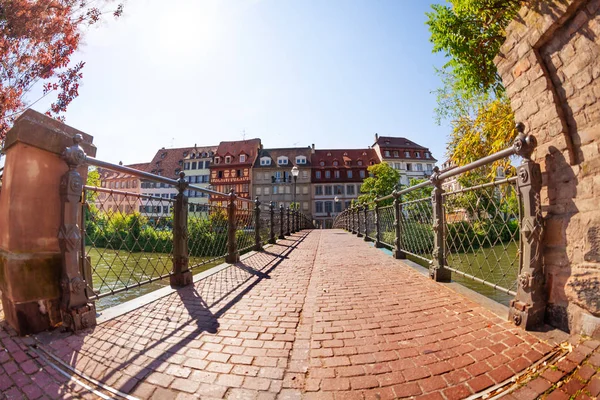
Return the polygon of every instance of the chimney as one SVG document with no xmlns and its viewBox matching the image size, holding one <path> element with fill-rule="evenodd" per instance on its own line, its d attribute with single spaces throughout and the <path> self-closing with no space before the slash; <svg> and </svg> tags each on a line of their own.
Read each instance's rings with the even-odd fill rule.
<svg viewBox="0 0 600 400">
<path fill-rule="evenodd" d="M 122 166 L 123 164 L 123 162 L 121 161 L 119 161 L 119 165 Z"/>
<path fill-rule="evenodd" d="M 315 152 L 315 145 L 314 142 L 311 146 L 312 149 L 311 152 L 313 155 Z"/>
<path fill-rule="evenodd" d="M 378 133 L 375 133 L 375 142 L 379 141 L 378 140 Z"/>
</svg>

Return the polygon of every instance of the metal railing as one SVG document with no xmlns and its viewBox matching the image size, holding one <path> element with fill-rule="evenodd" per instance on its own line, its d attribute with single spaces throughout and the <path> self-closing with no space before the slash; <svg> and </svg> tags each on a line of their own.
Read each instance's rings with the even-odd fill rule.
<svg viewBox="0 0 600 400">
<path fill-rule="evenodd" d="M 264 242 L 275 243 L 275 237 L 283 238 L 293 232 L 313 227 L 311 221 L 294 210 L 276 210 L 274 205 L 270 205 L 268 213 L 261 212 L 260 201 L 237 197 L 234 192 L 224 193 L 189 184 L 182 171 L 177 180 L 102 161 L 86 155 L 80 146 L 81 136 L 76 135 L 73 146 L 66 149 L 64 157 L 70 168 L 61 181 L 62 225 L 59 237 L 63 259 L 62 283 L 63 289 L 63 323 L 73 331 L 94 325 L 96 307 L 93 301 L 101 299 L 168 278 L 171 286 L 184 286 L 192 283 L 192 270 L 206 269 L 220 262 L 237 263 L 241 253 L 253 250 L 262 250 Z M 119 173 L 123 179 L 137 179 L 146 182 L 154 182 L 172 188 L 173 196 L 165 197 L 131 191 L 83 185 L 79 171 L 86 166 L 93 166 Z M 187 194 L 194 191 L 227 199 L 226 205 L 209 203 L 199 206 L 189 202 Z M 284 222 L 289 228 L 284 232 L 276 225 Z M 142 190 L 139 180 L 135 190 Z"/>
<path fill-rule="evenodd" d="M 450 281 L 452 273 L 514 297 L 510 302 L 510 316 L 515 323 L 530 329 L 543 323 L 545 303 L 542 287 L 544 279 L 541 262 L 541 240 L 542 226 L 540 200 L 541 175 L 539 167 L 530 157 L 536 144 L 534 137 L 525 135 L 523 124 L 517 124 L 519 136 L 511 147 L 466 165 L 443 172 L 436 167 L 430 179 L 380 198 L 368 204 L 357 204 L 339 214 L 333 227 L 346 229 L 367 241 L 375 241 L 375 246 L 393 248 L 393 257 L 400 259 L 408 257 L 428 267 L 432 278 L 438 281 Z M 522 157 L 523 163 L 517 168 L 515 176 L 481 183 L 494 163 L 515 155 Z M 445 192 L 442 188 L 447 179 L 468 175 L 474 183 L 453 191 Z"/>
</svg>

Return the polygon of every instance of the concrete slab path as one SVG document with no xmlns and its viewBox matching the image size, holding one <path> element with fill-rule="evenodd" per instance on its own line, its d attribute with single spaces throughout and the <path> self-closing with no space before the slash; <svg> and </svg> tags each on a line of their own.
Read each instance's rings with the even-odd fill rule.
<svg viewBox="0 0 600 400">
<path fill-rule="evenodd" d="M 73 397 L 96 398 L 101 394 L 118 398 L 114 391 L 144 399 L 230 398 L 249 399 L 367 399 L 408 398 L 431 399 L 462 399 L 493 387 L 526 370 L 549 354 L 553 347 L 534 335 L 521 330 L 474 302 L 349 234 L 339 230 L 317 230 L 297 233 L 260 253 L 251 254 L 241 261 L 174 293 L 78 334 L 54 332 L 38 335 L 35 339 L 11 337 L 5 330 L 0 336 L 7 357 L 0 352 L 0 388 L 5 398 L 58 398 Z M 61 374 L 53 365 L 97 391 L 93 393 Z M 40 383 L 36 377 L 43 373 L 44 380 Z"/>
</svg>

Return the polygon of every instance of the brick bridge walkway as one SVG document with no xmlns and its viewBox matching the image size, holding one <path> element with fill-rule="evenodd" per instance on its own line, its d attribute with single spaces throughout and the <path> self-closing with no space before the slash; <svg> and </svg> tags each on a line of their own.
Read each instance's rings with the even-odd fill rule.
<svg viewBox="0 0 600 400">
<path fill-rule="evenodd" d="M 533 335 L 517 329 L 479 305 L 345 232 L 332 230 L 299 233 L 214 274 L 172 294 L 97 326 L 94 330 L 74 335 L 54 331 L 31 338 L 16 338 L 5 325 L 0 334 L 0 391 L 5 398 L 97 398 L 103 394 L 118 398 L 109 388 L 140 398 L 176 399 L 199 398 L 279 399 L 311 398 L 336 399 L 388 398 L 459 399 L 495 387 L 554 353 L 551 346 Z M 554 359 L 559 367 L 539 368 L 507 391 L 513 399 L 531 399 L 554 392 L 550 396 L 598 395 L 598 342 L 573 339 L 579 345 L 562 360 Z M 85 377 L 73 375 L 70 366 Z"/>
</svg>

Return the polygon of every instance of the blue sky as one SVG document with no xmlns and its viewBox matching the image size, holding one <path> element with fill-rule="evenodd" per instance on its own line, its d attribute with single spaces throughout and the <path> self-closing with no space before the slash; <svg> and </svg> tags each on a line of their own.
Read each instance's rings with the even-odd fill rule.
<svg viewBox="0 0 600 400">
<path fill-rule="evenodd" d="M 436 125 L 434 119 L 435 95 L 430 93 L 441 84 L 433 69 L 445 63 L 442 55 L 432 54 L 425 14 L 431 2 L 399 0 L 382 1 L 336 0 L 169 0 L 127 0 L 124 17 L 91 29 L 86 35 L 85 44 L 73 59 L 86 61 L 80 95 L 72 104 L 66 114 L 67 123 L 94 136 L 99 158 L 109 161 L 130 163 L 149 161 L 159 148 L 217 144 L 221 140 L 233 140 L 260 137 L 265 147 L 307 146 L 313 143 L 320 148 L 357 148 L 371 145 L 375 134 L 406 137 L 430 148 L 436 158 L 442 161 L 449 127 Z M 43 112 L 48 106 L 41 101 L 34 108 Z"/>
</svg>

